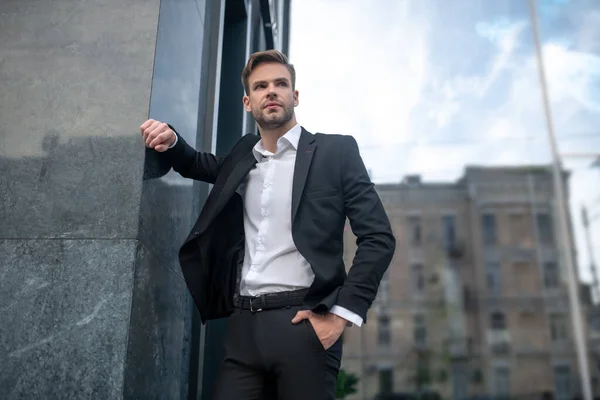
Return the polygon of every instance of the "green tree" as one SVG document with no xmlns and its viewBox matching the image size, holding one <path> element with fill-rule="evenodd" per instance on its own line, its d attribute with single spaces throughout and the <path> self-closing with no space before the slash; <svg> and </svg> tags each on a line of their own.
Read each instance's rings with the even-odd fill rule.
<svg viewBox="0 0 600 400">
<path fill-rule="evenodd" d="M 353 394 L 357 392 L 356 386 L 358 382 L 358 377 L 354 374 L 346 372 L 344 369 L 341 369 L 338 374 L 337 378 L 336 393 L 336 399 L 344 399 L 349 395 Z"/>
</svg>

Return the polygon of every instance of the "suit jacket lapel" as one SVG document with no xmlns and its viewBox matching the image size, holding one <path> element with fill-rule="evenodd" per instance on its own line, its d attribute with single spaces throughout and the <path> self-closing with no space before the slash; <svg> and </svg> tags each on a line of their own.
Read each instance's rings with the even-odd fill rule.
<svg viewBox="0 0 600 400">
<path fill-rule="evenodd" d="M 222 186 L 217 183 L 213 186 L 206 203 L 198 219 L 199 225 L 195 229 L 197 234 L 204 231 L 223 208 L 233 195 L 248 173 L 250 172 L 257 162 L 252 151 L 254 144 L 259 140 L 259 136 L 254 136 L 247 139 L 248 144 L 242 148 L 242 158 L 235 164 L 226 178 Z M 213 196 L 214 200 L 209 198 Z"/>
<path fill-rule="evenodd" d="M 252 169 L 257 162 L 251 150 L 238 162 L 232 170 L 221 191 L 219 194 L 219 199 L 225 196 L 226 199 L 229 199 L 237 189 L 242 182 L 245 177 Z M 218 199 L 216 203 L 219 203 Z"/>
<path fill-rule="evenodd" d="M 314 136 L 303 128 L 298 145 L 294 170 L 292 194 L 292 222 L 293 224 L 299 205 L 304 189 L 316 145 Z"/>
</svg>

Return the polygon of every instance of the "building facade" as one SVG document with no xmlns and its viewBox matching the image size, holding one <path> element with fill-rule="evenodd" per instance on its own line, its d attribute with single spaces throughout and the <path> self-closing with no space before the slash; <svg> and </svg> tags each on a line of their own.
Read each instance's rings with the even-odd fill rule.
<svg viewBox="0 0 600 400">
<path fill-rule="evenodd" d="M 171 123 L 185 140 L 197 149 L 224 155 L 243 134 L 256 131 L 252 118 L 243 110 L 241 72 L 250 53 L 272 47 L 287 53 L 290 0 L 255 0 L 41 1 L 0 1 L 0 220 L 0 397 L 4 399 L 208 399 L 220 357 L 223 328 L 218 321 L 202 327 L 179 268 L 178 250 L 196 220 L 208 192 L 209 185 L 184 180 L 163 164 L 155 152 L 145 149 L 138 128 L 148 117 Z"/>
<path fill-rule="evenodd" d="M 489 168 L 469 167 L 456 183 L 423 183 L 419 176 L 409 176 L 400 184 L 376 186 L 388 213 L 397 239 L 397 250 L 364 327 L 349 329 L 345 336 L 344 368 L 359 377 L 358 391 L 352 399 L 372 399 L 380 393 L 407 393 L 434 391 L 449 399 L 486 398 L 538 398 L 551 393 L 555 399 L 571 399 L 579 393 L 579 382 L 566 287 L 557 236 L 551 172 L 550 168 Z M 349 225 L 346 237 L 346 262 L 349 266 L 356 247 Z M 598 371 L 594 368 L 592 375 L 597 386 Z"/>
</svg>

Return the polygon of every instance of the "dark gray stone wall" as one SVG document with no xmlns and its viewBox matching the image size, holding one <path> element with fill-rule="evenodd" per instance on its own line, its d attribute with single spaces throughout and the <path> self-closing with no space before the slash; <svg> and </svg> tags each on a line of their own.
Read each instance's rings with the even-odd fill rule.
<svg viewBox="0 0 600 400">
<path fill-rule="evenodd" d="M 89 0 L 0 0 L 0 249 L 0 399 L 52 399 L 187 398 L 193 307 L 179 269 L 176 253 L 198 211 L 205 191 L 164 171 L 142 144 L 138 127 L 149 115 L 173 122 L 192 145 L 197 142 L 198 130 L 203 59 L 204 2 L 199 0 L 107 0 L 100 2 Z"/>
<path fill-rule="evenodd" d="M 137 214 L 141 192 L 144 154 L 135 140 L 139 121 L 147 115 L 152 75 L 152 67 L 157 27 L 159 1 L 75 1 L 9 0 L 0 2 L 0 148 L 2 161 L 2 207 L 4 222 L 0 227 L 0 236 L 6 238 L 135 238 L 137 234 Z"/>
<path fill-rule="evenodd" d="M 121 396 L 133 278 L 132 274 L 136 243 L 130 240 L 66 239 L 32 239 L 6 240 L 0 242 L 0 335 L 0 399 L 71 399 L 92 398 L 115 399 Z"/>
</svg>

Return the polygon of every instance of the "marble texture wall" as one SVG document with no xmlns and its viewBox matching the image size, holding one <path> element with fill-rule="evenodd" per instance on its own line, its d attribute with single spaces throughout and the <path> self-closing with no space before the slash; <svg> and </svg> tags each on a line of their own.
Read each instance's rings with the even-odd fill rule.
<svg viewBox="0 0 600 400">
<path fill-rule="evenodd" d="M 95 239 L 2 239 L 0 245 L 0 338 L 0 397 L 4 399 L 70 399 L 93 398 L 113 399 L 121 398 L 129 314 L 132 291 L 135 242 L 131 240 Z"/>
<path fill-rule="evenodd" d="M 205 140 L 198 132 L 202 108 L 201 85 L 204 75 L 204 2 L 199 0 L 107 0 L 100 2 L 89 0 L 6 0 L 0 2 L 0 233 L 0 399 L 51 399 L 188 398 L 192 341 L 192 304 L 179 269 L 176 253 L 201 205 L 206 190 L 165 171 L 142 145 L 138 126 L 148 117 L 167 119 L 176 126 L 191 144 Z"/>
</svg>

